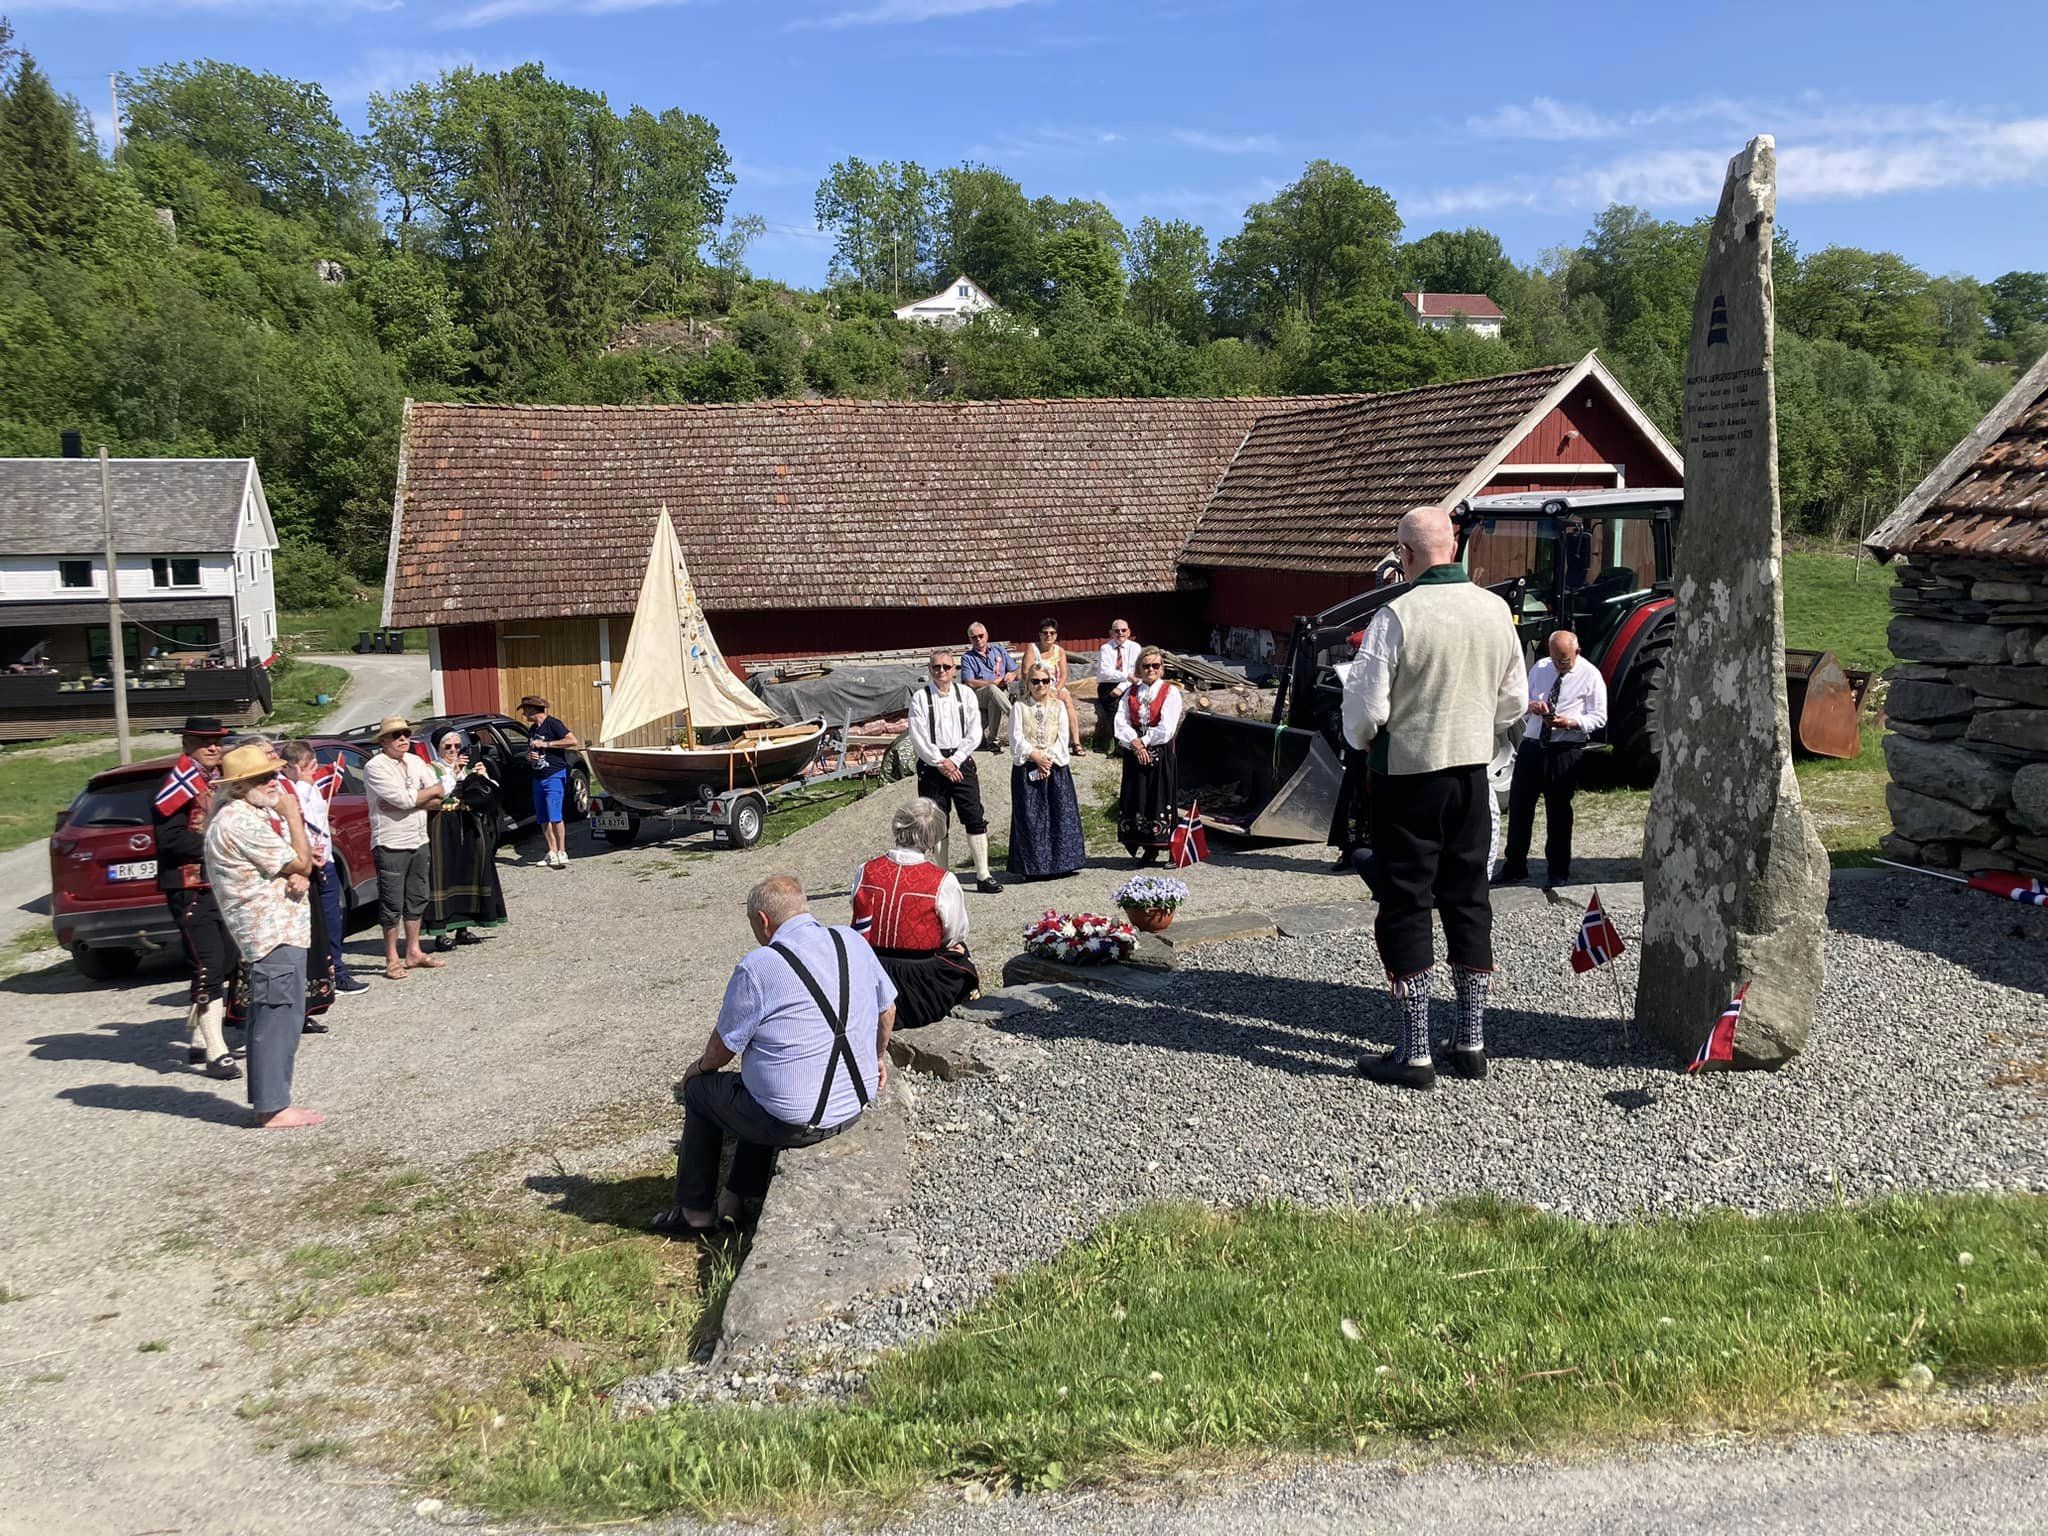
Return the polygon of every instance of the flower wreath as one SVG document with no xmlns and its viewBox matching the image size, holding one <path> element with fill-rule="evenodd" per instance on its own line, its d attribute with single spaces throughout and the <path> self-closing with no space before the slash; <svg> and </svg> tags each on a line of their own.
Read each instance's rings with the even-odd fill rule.
<svg viewBox="0 0 2048 1536">
<path fill-rule="evenodd" d="M 1130 923 L 1090 913 L 1064 914 L 1050 910 L 1024 929 L 1025 953 L 1076 964 L 1106 964 L 1127 959 L 1135 944 L 1135 932 Z"/>
</svg>

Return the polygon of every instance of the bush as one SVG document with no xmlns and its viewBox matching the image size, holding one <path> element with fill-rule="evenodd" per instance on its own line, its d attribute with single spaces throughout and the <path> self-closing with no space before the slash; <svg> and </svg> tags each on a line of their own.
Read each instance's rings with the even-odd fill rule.
<svg viewBox="0 0 2048 1536">
<path fill-rule="evenodd" d="M 349 570 L 333 552 L 318 544 L 300 540 L 287 540 L 281 544 L 275 559 L 274 580 L 277 605 L 281 611 L 298 611 L 342 606 L 354 600 L 357 585 Z"/>
</svg>

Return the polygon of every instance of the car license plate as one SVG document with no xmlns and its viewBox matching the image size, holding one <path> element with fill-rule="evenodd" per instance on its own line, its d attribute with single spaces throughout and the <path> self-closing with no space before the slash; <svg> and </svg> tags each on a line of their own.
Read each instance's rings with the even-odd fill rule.
<svg viewBox="0 0 2048 1536">
<path fill-rule="evenodd" d="M 630 818 L 624 810 L 592 809 L 589 819 L 593 829 L 599 832 L 616 831 L 626 831 L 630 829 Z"/>
<path fill-rule="evenodd" d="M 153 860 L 125 863 L 118 863 L 107 866 L 108 880 L 117 882 L 154 879 L 158 869 L 157 861 Z"/>
</svg>

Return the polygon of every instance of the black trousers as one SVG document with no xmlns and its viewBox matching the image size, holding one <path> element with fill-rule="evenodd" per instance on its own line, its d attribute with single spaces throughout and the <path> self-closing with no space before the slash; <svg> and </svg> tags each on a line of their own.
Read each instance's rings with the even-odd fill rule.
<svg viewBox="0 0 2048 1536">
<path fill-rule="evenodd" d="M 679 1145 L 674 1204 L 693 1210 L 711 1210 L 715 1199 L 719 1161 L 725 1136 L 731 1136 L 736 1144 L 725 1187 L 741 1199 L 758 1199 L 767 1192 L 779 1149 L 813 1145 L 837 1134 L 844 1126 L 824 1130 L 788 1123 L 770 1114 L 749 1093 L 738 1070 L 702 1074 L 692 1079 L 684 1090 L 685 1122 Z"/>
<path fill-rule="evenodd" d="M 1552 743 L 1524 740 L 1518 749 L 1511 787 L 1502 874 L 1512 879 L 1526 876 L 1536 802 L 1542 798 L 1546 816 L 1546 882 L 1554 886 L 1568 883 L 1570 875 L 1574 796 L 1584 753 L 1583 743 Z"/>
<path fill-rule="evenodd" d="M 210 890 L 177 889 L 166 893 L 167 906 L 178 927 L 192 970 L 189 1003 L 204 1004 L 226 996 L 230 977 L 240 958 Z"/>
<path fill-rule="evenodd" d="M 959 764 L 962 776 L 958 782 L 951 780 L 935 766 L 919 763 L 917 774 L 918 795 L 932 800 L 950 814 L 957 814 L 965 831 L 971 836 L 987 833 L 987 823 L 982 803 L 975 763 L 970 759 Z"/>
<path fill-rule="evenodd" d="M 1379 910 L 1374 933 L 1388 976 L 1397 980 L 1429 970 L 1434 963 L 1431 912 L 1441 915 L 1450 964 L 1467 970 L 1492 971 L 1493 963 L 1487 870 L 1491 822 L 1485 797 L 1491 793 L 1483 766 L 1476 765 L 1423 774 L 1374 777 L 1368 802 Z"/>
</svg>

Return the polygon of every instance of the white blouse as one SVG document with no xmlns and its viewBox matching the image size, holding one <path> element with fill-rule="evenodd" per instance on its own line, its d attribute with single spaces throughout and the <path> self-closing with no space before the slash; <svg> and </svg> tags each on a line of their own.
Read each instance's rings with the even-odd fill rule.
<svg viewBox="0 0 2048 1536">
<path fill-rule="evenodd" d="M 1182 700 L 1180 689 L 1163 680 L 1147 684 L 1139 684 L 1120 698 L 1114 717 L 1114 736 L 1120 747 L 1128 749 L 1141 739 L 1131 720 L 1130 699 L 1135 696 L 1139 701 L 1140 717 L 1149 721 L 1153 704 L 1160 689 L 1169 687 L 1172 691 L 1160 707 L 1159 722 L 1155 725 L 1147 724 L 1141 735 L 1147 747 L 1161 746 L 1174 738 L 1181 722 Z"/>
<path fill-rule="evenodd" d="M 1070 764 L 1070 720 L 1065 702 L 1051 697 L 1044 705 L 1037 705 L 1027 701 L 1013 705 L 1010 712 L 1010 749 L 1013 765 L 1025 765 L 1032 751 L 1044 752 L 1054 765 L 1064 767 Z"/>
</svg>

